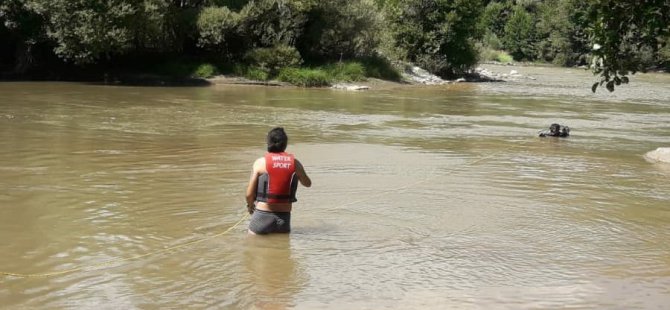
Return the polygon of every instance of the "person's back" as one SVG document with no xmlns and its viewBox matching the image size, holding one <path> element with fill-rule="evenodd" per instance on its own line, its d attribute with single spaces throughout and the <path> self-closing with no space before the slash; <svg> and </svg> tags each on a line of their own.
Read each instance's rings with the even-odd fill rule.
<svg viewBox="0 0 670 310">
<path fill-rule="evenodd" d="M 283 128 L 278 127 L 271 130 L 267 137 L 268 153 L 254 162 L 251 176 L 246 193 L 247 208 L 252 215 L 249 226 L 249 232 L 255 234 L 280 233 L 290 233 L 290 214 L 293 202 L 297 202 L 296 195 L 298 182 L 306 187 L 311 187 L 311 180 L 307 175 L 302 165 L 293 154 L 284 152 L 288 142 L 288 138 Z"/>
</svg>

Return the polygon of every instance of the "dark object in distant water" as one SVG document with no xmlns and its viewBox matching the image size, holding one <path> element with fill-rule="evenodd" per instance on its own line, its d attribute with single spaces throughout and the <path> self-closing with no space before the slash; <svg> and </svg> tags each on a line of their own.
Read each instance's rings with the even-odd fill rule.
<svg viewBox="0 0 670 310">
<path fill-rule="evenodd" d="M 560 125 L 561 124 L 553 123 L 549 128 L 549 130 L 544 130 L 539 132 L 539 137 L 568 137 L 569 135 L 570 129 L 569 127 Z"/>
</svg>

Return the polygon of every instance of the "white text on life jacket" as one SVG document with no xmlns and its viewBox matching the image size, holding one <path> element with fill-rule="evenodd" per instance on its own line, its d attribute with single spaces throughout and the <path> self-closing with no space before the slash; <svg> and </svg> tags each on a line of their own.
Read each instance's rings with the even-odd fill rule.
<svg viewBox="0 0 670 310">
<path fill-rule="evenodd" d="M 272 158 L 273 164 L 273 168 L 288 169 L 291 167 L 291 157 L 289 156 L 277 155 L 273 155 Z"/>
<path fill-rule="evenodd" d="M 273 164 L 273 168 L 288 169 L 291 167 L 291 163 L 287 163 L 275 162 Z"/>
</svg>

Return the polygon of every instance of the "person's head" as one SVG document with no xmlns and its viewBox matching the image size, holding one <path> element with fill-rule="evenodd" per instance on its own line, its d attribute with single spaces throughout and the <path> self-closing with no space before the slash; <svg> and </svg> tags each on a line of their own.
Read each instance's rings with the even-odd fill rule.
<svg viewBox="0 0 670 310">
<path fill-rule="evenodd" d="M 267 151 L 273 153 L 277 153 L 284 152 L 287 146 L 288 138 L 283 128 L 281 127 L 276 127 L 269 131 L 267 137 Z"/>
<path fill-rule="evenodd" d="M 555 123 L 550 125 L 550 132 L 553 134 L 559 134 L 561 126 L 559 124 Z"/>
<path fill-rule="evenodd" d="M 570 128 L 566 126 L 563 126 L 561 130 L 561 134 L 564 136 L 568 136 L 570 132 Z"/>
</svg>

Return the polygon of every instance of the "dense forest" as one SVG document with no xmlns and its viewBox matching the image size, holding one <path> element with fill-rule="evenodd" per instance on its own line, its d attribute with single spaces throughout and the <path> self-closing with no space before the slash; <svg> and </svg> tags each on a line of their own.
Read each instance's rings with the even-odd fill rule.
<svg viewBox="0 0 670 310">
<path fill-rule="evenodd" d="M 449 78 L 466 74 L 480 61 L 523 61 L 552 63 L 563 66 L 587 66 L 602 77 L 602 83 L 609 89 L 628 81 L 626 74 L 652 69 L 670 68 L 670 0 L 613 1 L 601 0 L 317 0 L 0 0 L 0 72 L 4 78 L 21 77 L 63 78 L 73 74 L 99 74 L 120 71 L 148 72 L 162 74 L 193 75 L 205 77 L 221 72 L 231 72 L 261 80 L 303 74 L 298 68 L 312 68 L 309 78 L 318 78 L 318 68 L 329 68 L 331 73 L 339 69 L 332 64 L 349 64 L 344 70 L 366 76 L 394 79 L 399 78 L 392 64 L 413 63 L 442 77 Z"/>
</svg>

